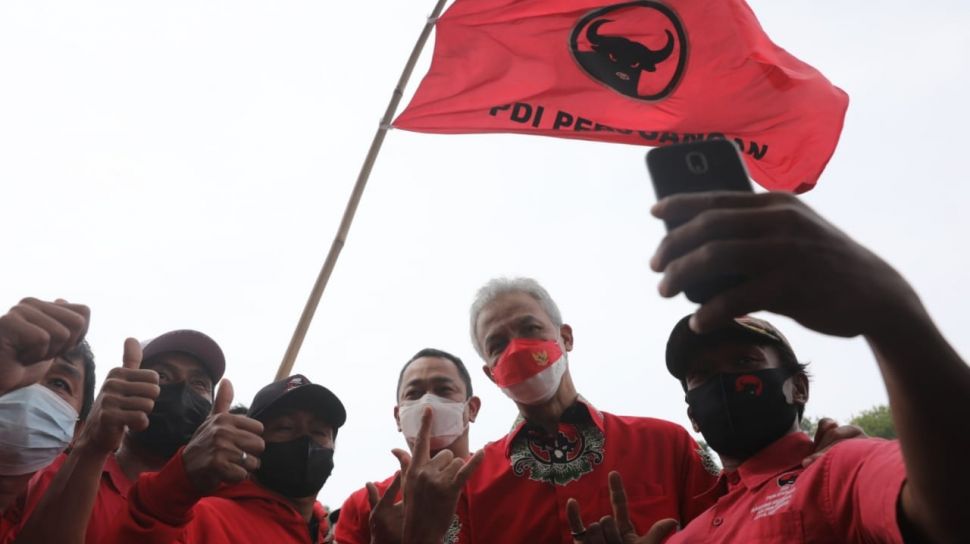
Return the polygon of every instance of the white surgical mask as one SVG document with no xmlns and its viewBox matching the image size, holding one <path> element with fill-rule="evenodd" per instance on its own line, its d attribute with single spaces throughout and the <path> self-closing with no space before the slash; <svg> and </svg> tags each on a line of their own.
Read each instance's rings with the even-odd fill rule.
<svg viewBox="0 0 970 544">
<path fill-rule="evenodd" d="M 32 473 L 49 465 L 72 441 L 78 413 L 72 406 L 50 389 L 39 383 L 12 391 L 0 396 L 0 477 Z"/>
<path fill-rule="evenodd" d="M 420 428 L 422 415 L 426 406 L 430 406 L 432 411 L 430 450 L 440 450 L 450 445 L 463 434 L 467 426 L 464 417 L 467 402 L 457 402 L 428 393 L 416 400 L 400 402 L 398 413 L 402 432 L 410 445 L 414 444 Z"/>
</svg>

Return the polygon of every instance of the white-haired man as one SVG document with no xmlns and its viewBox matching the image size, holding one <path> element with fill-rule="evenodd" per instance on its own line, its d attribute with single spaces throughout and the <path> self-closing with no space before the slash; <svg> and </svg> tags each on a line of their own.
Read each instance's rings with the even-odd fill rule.
<svg viewBox="0 0 970 544">
<path fill-rule="evenodd" d="M 549 293 L 533 279 L 494 279 L 480 289 L 471 309 L 470 322 L 473 345 L 485 361 L 484 372 L 519 407 L 520 417 L 510 434 L 484 447 L 484 459 L 464 485 L 469 501 L 466 524 L 473 542 L 586 542 L 585 530 L 598 528 L 594 522 L 584 529 L 581 520 L 598 520 L 614 513 L 618 507 L 609 488 L 610 473 L 622 474 L 626 487 L 632 525 L 644 531 L 660 519 L 672 518 L 684 525 L 712 504 L 713 499 L 703 494 L 715 481 L 691 436 L 680 425 L 656 419 L 613 415 L 596 409 L 578 393 L 569 371 L 567 353 L 573 349 L 574 335 Z M 427 496 L 457 497 L 456 482 L 465 480 L 449 477 L 456 468 L 433 458 L 417 475 L 408 474 L 405 498 L 405 534 L 416 536 L 413 542 L 432 542 L 441 535 L 421 529 L 425 526 L 445 527 L 453 512 L 436 512 Z M 847 435 L 852 431 L 829 432 L 819 444 Z M 409 504 L 408 495 L 426 497 L 420 506 Z M 455 502 L 440 500 L 441 505 Z"/>
<path fill-rule="evenodd" d="M 533 279 L 494 279 L 480 289 L 471 308 L 470 325 L 473 345 L 484 360 L 484 374 L 518 405 L 520 417 L 510 434 L 486 446 L 484 461 L 468 483 L 472 506 L 469 521 L 475 541 L 572 542 L 577 535 L 571 534 L 565 507 L 571 498 L 584 498 L 582 509 L 573 501 L 569 515 L 596 520 L 613 512 L 607 488 L 608 473 L 618 470 L 629 482 L 628 489 L 637 525 L 649 527 L 660 518 L 676 518 L 684 524 L 709 506 L 708 502 L 694 500 L 714 482 L 694 441 L 680 425 L 652 418 L 618 416 L 598 410 L 578 393 L 569 371 L 567 353 L 573 349 L 573 329 L 563 321 L 559 308 L 546 290 Z M 500 525 L 487 520 L 503 519 Z"/>
</svg>

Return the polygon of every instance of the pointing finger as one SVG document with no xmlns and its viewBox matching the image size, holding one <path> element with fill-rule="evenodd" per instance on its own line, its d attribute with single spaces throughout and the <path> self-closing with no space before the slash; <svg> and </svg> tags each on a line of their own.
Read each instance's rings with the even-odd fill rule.
<svg viewBox="0 0 970 544">
<path fill-rule="evenodd" d="M 232 384 L 228 379 L 223 379 L 219 386 L 215 399 L 213 403 L 212 412 L 214 414 L 227 413 L 233 400 L 234 392 Z"/>
<path fill-rule="evenodd" d="M 421 424 L 416 438 L 413 459 L 413 461 L 424 465 L 430 458 L 430 438 L 431 424 L 433 416 L 433 412 L 430 406 L 426 406 L 421 417 Z"/>
</svg>

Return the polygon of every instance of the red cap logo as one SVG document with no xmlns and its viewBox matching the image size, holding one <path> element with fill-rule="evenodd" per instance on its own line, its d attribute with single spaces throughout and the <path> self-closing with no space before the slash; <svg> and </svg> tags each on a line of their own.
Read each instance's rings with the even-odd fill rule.
<svg viewBox="0 0 970 544">
<path fill-rule="evenodd" d="M 300 375 L 295 375 L 288 380 L 285 387 L 285 391 L 289 391 L 296 388 L 306 385 L 310 383 L 304 376 Z"/>
</svg>

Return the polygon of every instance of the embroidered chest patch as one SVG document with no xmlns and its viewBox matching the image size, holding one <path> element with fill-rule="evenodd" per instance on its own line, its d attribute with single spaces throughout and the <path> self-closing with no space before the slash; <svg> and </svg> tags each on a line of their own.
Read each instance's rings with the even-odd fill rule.
<svg viewBox="0 0 970 544">
<path fill-rule="evenodd" d="M 703 468 L 710 474 L 715 477 L 719 475 L 722 470 L 708 448 L 700 446 L 694 451 L 697 453 L 701 460 Z"/>
<path fill-rule="evenodd" d="M 563 486 L 589 473 L 603 461 L 605 438 L 599 428 L 591 423 L 576 424 L 561 424 L 555 437 L 548 437 L 536 431 L 526 430 L 515 437 L 510 449 L 510 462 L 515 476 L 525 476 L 535 481 Z"/>
<path fill-rule="evenodd" d="M 461 525 L 460 518 L 456 515 L 452 517 L 452 521 L 447 531 L 442 540 L 442 544 L 458 544 L 460 539 Z"/>
<path fill-rule="evenodd" d="M 754 520 L 756 520 L 773 515 L 788 508 L 792 501 L 795 493 L 796 487 L 794 482 L 795 478 L 791 478 L 791 482 L 782 484 L 782 478 L 779 478 L 779 490 L 768 494 L 764 498 L 760 503 L 755 505 L 751 510 Z"/>
</svg>

